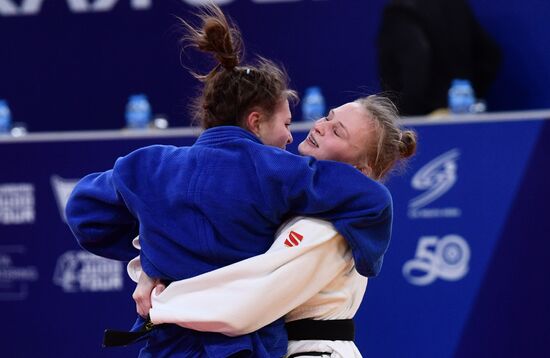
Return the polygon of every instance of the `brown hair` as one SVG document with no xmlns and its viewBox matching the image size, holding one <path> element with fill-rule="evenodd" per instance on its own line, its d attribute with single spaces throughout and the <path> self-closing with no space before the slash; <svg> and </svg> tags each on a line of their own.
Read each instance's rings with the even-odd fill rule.
<svg viewBox="0 0 550 358">
<path fill-rule="evenodd" d="M 378 132 L 378 142 L 367 148 L 368 152 L 367 156 L 369 165 L 372 170 L 371 177 L 376 180 L 384 179 L 395 167 L 398 162 L 402 163 L 404 159 L 411 157 L 416 151 L 416 133 L 411 130 L 402 130 L 398 124 L 399 118 L 398 110 L 391 100 L 381 95 L 371 95 L 356 100 L 368 113 L 374 121 Z"/>
<path fill-rule="evenodd" d="M 260 57 L 254 65 L 242 65 L 243 44 L 241 35 L 238 29 L 229 22 L 219 7 L 213 3 L 203 6 L 201 13 L 196 14 L 202 24 L 198 27 L 194 27 L 185 21 L 180 19 L 185 27 L 187 33 L 182 40 L 190 46 L 212 55 L 218 64 L 206 75 L 201 75 L 192 71 L 193 76 L 203 83 L 203 87 L 191 106 L 194 117 L 198 120 L 204 129 L 225 125 L 244 126 L 244 120 L 249 112 L 253 110 L 261 110 L 270 118 L 279 103 L 284 100 L 289 100 L 293 101 L 297 99 L 296 92 L 288 88 L 288 77 L 284 70 L 269 60 Z"/>
</svg>

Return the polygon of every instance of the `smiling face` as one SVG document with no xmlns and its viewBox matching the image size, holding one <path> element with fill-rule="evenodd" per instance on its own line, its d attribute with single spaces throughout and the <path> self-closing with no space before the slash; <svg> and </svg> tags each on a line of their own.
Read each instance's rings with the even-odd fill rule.
<svg viewBox="0 0 550 358">
<path fill-rule="evenodd" d="M 367 111 L 358 102 L 351 102 L 343 105 L 330 111 L 327 116 L 316 121 L 305 140 L 299 145 L 298 150 L 300 154 L 312 156 L 320 160 L 332 160 L 347 163 L 362 169 L 368 169 L 368 148 L 375 148 L 378 138 L 375 123 Z"/>
</svg>

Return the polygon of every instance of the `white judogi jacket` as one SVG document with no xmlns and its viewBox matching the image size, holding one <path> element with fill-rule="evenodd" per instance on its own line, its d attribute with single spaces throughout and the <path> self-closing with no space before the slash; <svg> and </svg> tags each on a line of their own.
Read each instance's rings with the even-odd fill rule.
<svg viewBox="0 0 550 358">
<path fill-rule="evenodd" d="M 329 222 L 311 218 L 298 217 L 281 226 L 273 245 L 266 253 L 189 279 L 173 282 L 159 295 L 152 293 L 152 308 L 149 315 L 154 324 L 171 323 L 195 330 L 221 333 L 232 336 L 250 333 L 285 315 L 287 321 L 309 318 L 323 320 L 352 318 L 358 309 L 366 289 L 367 279 L 356 272 L 351 251 L 342 236 L 338 234 Z M 288 355 L 308 351 L 331 352 L 330 357 L 357 358 L 361 356 L 354 343 L 347 341 L 308 341 L 289 341 Z M 141 272 L 139 257 L 128 263 L 128 273 L 136 283 Z"/>
</svg>

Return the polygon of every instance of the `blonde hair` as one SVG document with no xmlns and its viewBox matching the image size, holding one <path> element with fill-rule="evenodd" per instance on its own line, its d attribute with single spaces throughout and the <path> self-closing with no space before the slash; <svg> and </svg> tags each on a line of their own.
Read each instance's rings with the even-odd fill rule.
<svg viewBox="0 0 550 358">
<path fill-rule="evenodd" d="M 376 180 L 382 180 L 389 175 L 398 163 L 403 163 L 405 159 L 411 157 L 416 151 L 416 133 L 411 130 L 402 130 L 399 125 L 399 116 L 397 108 L 390 99 L 380 95 L 371 95 L 356 100 L 367 112 L 374 122 L 378 136 L 378 141 L 370 145 L 367 149 L 367 156 L 368 164 L 372 171 L 370 176 Z"/>
</svg>

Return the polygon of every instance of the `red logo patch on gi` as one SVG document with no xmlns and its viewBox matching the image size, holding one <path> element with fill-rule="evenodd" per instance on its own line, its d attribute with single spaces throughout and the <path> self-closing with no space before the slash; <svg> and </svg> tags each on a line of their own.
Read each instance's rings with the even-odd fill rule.
<svg viewBox="0 0 550 358">
<path fill-rule="evenodd" d="M 293 231 L 292 230 L 289 234 L 289 238 L 284 241 L 285 246 L 290 247 L 298 246 L 303 239 L 303 236 Z"/>
</svg>

